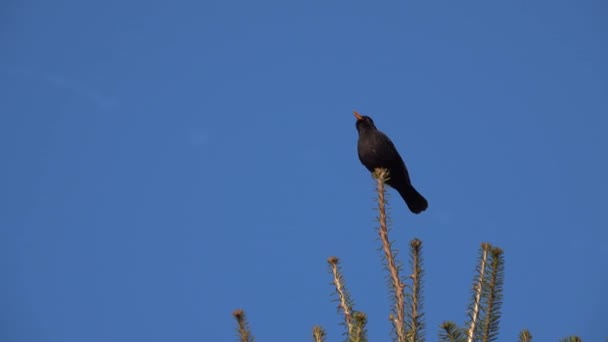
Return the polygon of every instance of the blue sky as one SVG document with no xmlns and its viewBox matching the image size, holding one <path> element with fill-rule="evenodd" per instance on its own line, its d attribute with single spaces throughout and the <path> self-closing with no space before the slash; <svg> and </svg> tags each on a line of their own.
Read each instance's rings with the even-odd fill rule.
<svg viewBox="0 0 608 342">
<path fill-rule="evenodd" d="M 514 341 L 520 329 L 529 328 L 538 341 L 552 341 L 576 333 L 591 342 L 608 337 L 608 237 L 606 211 L 608 80 L 608 6 L 603 1 L 435 1 L 197 1 L 7 1 L 0 6 L 0 153 L 1 161 L 0 270 L 4 276 L 0 286 L 0 341 L 236 341 L 232 311 L 243 307 L 249 315 L 254 335 L 261 341 L 309 340 L 313 324 L 324 325 L 332 342 L 342 339 L 325 258 L 339 256 L 357 309 L 368 313 L 370 340 L 389 340 L 388 295 L 374 228 L 373 180 L 357 159 L 353 109 L 373 117 L 378 127 L 390 136 L 408 163 L 415 185 L 430 201 L 429 211 L 414 217 L 392 191 L 393 238 L 404 256 L 408 241 L 416 236 L 423 240 L 426 271 L 425 306 L 428 341 L 436 340 L 439 324 L 445 320 L 464 322 L 478 246 L 485 240 L 505 249 L 506 277 L 500 341 Z"/>
</svg>

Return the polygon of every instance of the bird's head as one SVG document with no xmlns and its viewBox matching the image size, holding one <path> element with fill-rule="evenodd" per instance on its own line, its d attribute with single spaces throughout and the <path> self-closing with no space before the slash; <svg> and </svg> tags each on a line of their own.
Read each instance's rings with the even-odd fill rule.
<svg viewBox="0 0 608 342">
<path fill-rule="evenodd" d="M 375 125 L 371 117 L 367 116 L 361 116 L 358 112 L 354 111 L 353 112 L 357 120 L 356 123 L 356 127 L 359 132 L 363 129 L 376 129 Z"/>
</svg>

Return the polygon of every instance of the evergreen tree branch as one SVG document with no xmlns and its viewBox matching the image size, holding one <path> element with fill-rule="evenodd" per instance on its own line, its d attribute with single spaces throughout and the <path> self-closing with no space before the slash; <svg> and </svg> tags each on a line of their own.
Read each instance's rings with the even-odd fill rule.
<svg viewBox="0 0 608 342">
<path fill-rule="evenodd" d="M 324 329 L 320 326 L 314 326 L 313 329 L 313 341 L 316 342 L 324 342 L 325 340 L 326 333 Z"/>
<path fill-rule="evenodd" d="M 345 286 L 345 284 L 339 264 L 339 260 L 336 256 L 328 258 L 327 260 L 330 266 L 330 270 L 332 274 L 333 278 L 333 283 L 335 287 L 339 302 L 338 309 L 342 311 L 344 315 L 345 323 L 347 327 L 347 332 L 348 336 L 351 336 L 353 331 L 353 316 L 352 301 L 350 295 Z"/>
<path fill-rule="evenodd" d="M 403 283 L 399 275 L 399 268 L 395 261 L 395 254 L 392 248 L 388 233 L 387 216 L 386 214 L 385 183 L 389 176 L 388 170 L 384 169 L 377 169 L 373 172 L 377 182 L 378 208 L 379 214 L 378 218 L 380 226 L 378 230 L 380 238 L 382 243 L 382 247 L 391 282 L 391 292 L 393 293 L 394 303 L 393 313 L 391 318 L 398 342 L 407 342 L 407 336 L 405 326 L 405 314 L 404 305 L 405 301 L 404 294 L 405 283 Z"/>
<path fill-rule="evenodd" d="M 519 342 L 531 342 L 532 340 L 532 336 L 528 329 L 524 330 L 522 330 L 519 335 Z"/>
<path fill-rule="evenodd" d="M 349 337 L 349 342 L 367 342 L 367 333 L 366 331 L 367 317 L 364 313 L 360 312 L 354 312 L 354 323 L 353 330 Z"/>
<path fill-rule="evenodd" d="M 472 342 L 477 340 L 479 328 L 477 324 L 479 319 L 482 303 L 482 295 L 484 284 L 485 273 L 488 256 L 489 251 L 491 247 L 488 243 L 482 243 L 479 262 L 477 268 L 477 275 L 476 280 L 473 286 L 473 301 L 469 309 L 469 320 L 467 334 L 467 342 Z"/>
<path fill-rule="evenodd" d="M 238 309 L 233 312 L 233 315 L 237 321 L 238 326 L 237 331 L 241 342 L 253 342 L 254 338 L 251 333 L 247 319 L 244 310 Z"/>
<path fill-rule="evenodd" d="M 441 324 L 441 327 L 439 339 L 440 342 L 466 342 L 466 336 L 462 332 L 462 331 L 455 323 L 450 321 L 446 321 Z"/>
<path fill-rule="evenodd" d="M 409 334 L 413 342 L 424 342 L 424 337 L 423 333 L 424 327 L 423 315 L 422 308 L 422 279 L 423 275 L 422 260 L 422 241 L 418 239 L 410 240 L 410 262 L 412 270 L 411 279 L 412 277 L 411 295 L 409 296 L 408 327 Z"/>
<path fill-rule="evenodd" d="M 499 328 L 499 322 L 501 314 L 502 298 L 502 292 L 504 280 L 504 261 L 503 252 L 500 248 L 492 247 L 491 250 L 491 258 L 489 266 L 489 270 L 484 291 L 484 298 L 486 302 L 484 306 L 485 310 L 485 315 L 482 330 L 482 342 L 488 342 L 493 341 L 497 339 Z"/>
<path fill-rule="evenodd" d="M 576 336 L 570 336 L 570 337 L 563 339 L 559 342 L 582 342 L 582 339 L 580 337 Z"/>
</svg>

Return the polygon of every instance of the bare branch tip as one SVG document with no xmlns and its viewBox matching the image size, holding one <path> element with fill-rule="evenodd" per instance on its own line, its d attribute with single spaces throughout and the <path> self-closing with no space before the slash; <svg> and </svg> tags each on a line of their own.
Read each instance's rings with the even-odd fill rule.
<svg viewBox="0 0 608 342">
<path fill-rule="evenodd" d="M 410 241 L 410 246 L 414 248 L 418 248 L 422 245 L 422 241 L 420 239 L 416 238 Z"/>
<path fill-rule="evenodd" d="M 492 254 L 495 256 L 499 256 L 503 254 L 504 252 L 501 248 L 497 247 L 493 247 L 492 250 Z"/>
<path fill-rule="evenodd" d="M 335 256 L 332 256 L 327 259 L 327 262 L 332 265 L 337 265 L 339 262 L 339 258 Z"/>
<path fill-rule="evenodd" d="M 245 313 L 243 309 L 237 309 L 233 311 L 233 316 L 239 321 L 243 319 L 245 315 Z"/>
</svg>

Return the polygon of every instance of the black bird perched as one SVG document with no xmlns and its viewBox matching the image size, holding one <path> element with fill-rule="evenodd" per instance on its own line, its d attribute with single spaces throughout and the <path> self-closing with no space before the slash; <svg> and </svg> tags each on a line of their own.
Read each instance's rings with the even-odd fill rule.
<svg viewBox="0 0 608 342">
<path fill-rule="evenodd" d="M 356 126 L 359 135 L 358 144 L 358 156 L 361 162 L 371 173 L 377 168 L 386 168 L 389 172 L 389 179 L 386 183 L 393 188 L 397 190 L 406 203 L 411 212 L 418 214 L 428 208 L 428 201 L 412 186 L 408 171 L 405 164 L 391 140 L 383 133 L 377 129 L 372 119 L 368 116 L 362 116 L 355 111 L 354 114 L 357 119 Z"/>
</svg>

